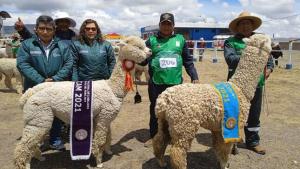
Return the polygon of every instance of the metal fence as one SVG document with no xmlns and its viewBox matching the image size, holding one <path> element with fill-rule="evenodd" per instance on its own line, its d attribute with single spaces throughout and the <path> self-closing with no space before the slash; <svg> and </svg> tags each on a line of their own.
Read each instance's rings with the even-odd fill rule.
<svg viewBox="0 0 300 169">
<path fill-rule="evenodd" d="M 211 57 L 211 59 L 213 63 L 217 63 L 218 61 L 218 53 L 221 52 L 222 52 L 223 55 L 224 43 L 225 40 L 210 40 L 206 41 L 192 40 L 187 40 L 188 48 L 190 55 L 192 55 L 195 61 L 199 60 L 200 62 L 203 58 L 205 49 L 209 49 L 209 50 L 213 51 L 214 54 Z M 300 40 L 300 39 L 296 39 L 288 42 L 279 42 L 280 44 L 283 43 L 288 43 L 288 48 L 282 48 L 282 50 L 280 50 L 286 54 L 284 55 L 288 55 L 288 60 L 286 64 L 286 69 L 292 69 L 293 65 L 293 57 L 296 57 L 295 53 L 299 54 L 298 53 L 300 52 L 300 48 L 298 48 L 298 47 Z M 202 43 L 200 42 L 205 42 L 206 46 L 204 47 L 199 47 L 199 43 Z M 279 51 L 277 50 L 271 50 L 274 51 Z"/>
</svg>

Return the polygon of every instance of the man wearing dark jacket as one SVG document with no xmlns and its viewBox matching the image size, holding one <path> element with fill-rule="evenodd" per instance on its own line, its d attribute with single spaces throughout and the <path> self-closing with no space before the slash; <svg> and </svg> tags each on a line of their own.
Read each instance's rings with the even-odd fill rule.
<svg viewBox="0 0 300 169">
<path fill-rule="evenodd" d="M 229 29 L 236 35 L 227 39 L 224 44 L 224 55 L 226 62 L 228 66 L 228 73 L 227 80 L 229 80 L 234 74 L 240 59 L 241 53 L 242 55 L 243 50 L 246 46 L 245 42 L 241 39 L 248 38 L 253 35 L 255 30 L 260 26 L 262 22 L 260 18 L 253 16 L 251 16 L 249 12 L 242 12 L 237 18 L 230 22 Z M 263 87 L 266 79 L 268 78 L 274 67 L 272 58 L 270 57 L 265 70 L 261 75 L 255 92 L 254 97 L 251 101 L 251 105 L 248 118 L 247 123 L 244 129 L 246 138 L 246 145 L 248 149 L 252 150 L 257 153 L 261 154 L 265 154 L 265 150 L 259 145 L 260 138 L 258 134 L 260 127 L 260 117 L 262 101 L 262 97 Z M 234 150 L 237 148 L 235 146 Z"/>
<path fill-rule="evenodd" d="M 148 91 L 150 102 L 150 137 L 153 138 L 157 132 L 158 126 L 157 119 L 155 113 L 155 108 L 156 100 L 161 93 L 169 87 L 176 85 L 181 84 L 183 80 L 182 75 L 182 66 L 184 66 L 188 74 L 191 78 L 192 83 L 198 83 L 198 75 L 193 63 L 193 57 L 189 54 L 187 44 L 183 36 L 178 34 L 174 34 L 174 18 L 173 14 L 169 13 L 163 13 L 160 17 L 159 27 L 159 31 L 157 35 L 151 36 L 146 42 L 146 46 L 152 50 L 152 56 L 146 59 L 141 65 L 146 66 L 144 65 L 149 64 L 149 72 L 150 78 L 148 84 Z M 151 140 L 145 144 L 146 147 L 150 145 Z"/>
<path fill-rule="evenodd" d="M 283 52 L 282 54 L 281 48 L 278 42 L 272 42 L 272 50 L 271 54 L 275 61 L 275 66 L 278 66 L 278 61 L 279 57 L 283 57 Z"/>
<path fill-rule="evenodd" d="M 34 35 L 30 38 L 22 42 L 22 43 L 17 55 L 17 67 L 18 69 L 24 77 L 24 90 L 26 90 L 44 82 L 61 81 L 65 80 L 71 76 L 71 72 L 73 64 L 73 59 L 70 54 L 70 51 L 68 45 L 54 37 L 55 26 L 54 22 L 52 18 L 48 16 L 43 15 L 38 17 L 36 23 L 36 35 Z M 64 149 L 64 145 L 60 136 L 61 125 L 62 125 L 60 120 L 55 117 L 50 132 L 50 147 L 59 150 Z"/>
</svg>

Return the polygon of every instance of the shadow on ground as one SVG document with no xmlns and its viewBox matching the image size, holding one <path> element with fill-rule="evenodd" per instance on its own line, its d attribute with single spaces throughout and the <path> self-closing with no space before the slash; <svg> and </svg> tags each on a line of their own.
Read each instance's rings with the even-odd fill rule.
<svg viewBox="0 0 300 169">
<path fill-rule="evenodd" d="M 187 157 L 187 169 L 216 169 L 218 168 L 217 164 L 217 160 L 214 153 L 213 149 L 210 148 L 210 149 L 204 152 L 188 152 Z M 142 165 L 142 169 L 161 169 L 158 164 L 156 159 L 154 158 L 151 159 L 147 161 Z M 164 169 L 171 169 L 170 163 L 169 163 L 170 159 L 170 157 L 169 156 L 165 156 L 166 161 L 168 164 Z"/>
</svg>

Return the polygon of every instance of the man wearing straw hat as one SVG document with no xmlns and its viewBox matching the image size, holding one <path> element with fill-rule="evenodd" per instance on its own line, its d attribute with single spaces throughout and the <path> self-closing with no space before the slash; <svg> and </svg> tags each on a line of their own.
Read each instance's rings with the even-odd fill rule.
<svg viewBox="0 0 300 169">
<path fill-rule="evenodd" d="M 76 22 L 71 18 L 67 17 L 62 17 L 54 20 L 56 28 L 55 31 L 55 36 L 61 40 L 65 40 L 63 41 L 68 42 L 71 40 L 75 38 L 75 32 L 71 29 L 69 28 L 73 28 L 76 26 Z M 15 27 L 15 28 L 18 32 L 24 41 L 25 40 L 31 38 L 33 35 L 25 26 L 23 22 L 19 17 L 17 22 L 16 20 Z"/>
<path fill-rule="evenodd" d="M 238 64 L 242 51 L 246 47 L 245 42 L 241 39 L 247 38 L 256 33 L 252 32 L 261 26 L 262 21 L 259 17 L 253 16 L 248 12 L 244 11 L 236 18 L 231 21 L 229 25 L 229 29 L 236 35 L 227 39 L 224 44 L 224 55 L 226 62 L 228 66 L 228 75 L 227 80 L 229 80 L 233 75 Z M 268 78 L 274 67 L 272 58 L 270 57 L 266 67 L 265 72 L 262 72 L 254 97 L 251 101 L 251 105 L 248 118 L 247 123 L 244 129 L 245 133 L 246 147 L 250 150 L 263 155 L 266 153 L 265 149 L 261 147 L 259 143 L 260 139 L 259 135 L 260 123 L 260 117 L 262 101 L 262 97 L 263 87 L 266 79 Z M 234 155 L 238 153 L 235 145 L 233 151 Z"/>
</svg>

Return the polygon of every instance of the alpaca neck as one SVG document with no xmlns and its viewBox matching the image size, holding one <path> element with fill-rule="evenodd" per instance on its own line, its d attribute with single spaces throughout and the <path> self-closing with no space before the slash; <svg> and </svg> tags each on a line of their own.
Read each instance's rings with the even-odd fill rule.
<svg viewBox="0 0 300 169">
<path fill-rule="evenodd" d="M 249 101 L 252 100 L 255 91 L 258 84 L 258 81 L 261 73 L 262 73 L 267 61 L 265 58 L 267 58 L 268 53 L 265 51 L 258 49 L 259 48 L 249 46 L 244 49 L 243 54 L 240 59 L 239 63 L 234 75 L 233 76 L 233 77 L 228 81 L 233 83 L 242 90 L 243 93 Z"/>
<path fill-rule="evenodd" d="M 122 66 L 122 62 L 120 61 L 119 60 L 115 66 L 115 67 L 109 80 L 108 79 L 108 83 L 116 97 L 120 99 L 121 100 L 126 96 L 127 92 L 125 89 L 125 79 L 126 73 L 123 69 Z"/>
</svg>

